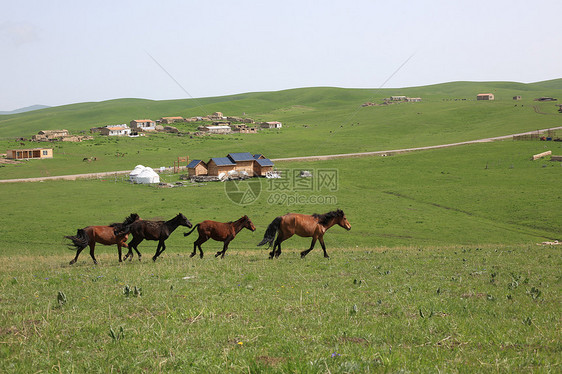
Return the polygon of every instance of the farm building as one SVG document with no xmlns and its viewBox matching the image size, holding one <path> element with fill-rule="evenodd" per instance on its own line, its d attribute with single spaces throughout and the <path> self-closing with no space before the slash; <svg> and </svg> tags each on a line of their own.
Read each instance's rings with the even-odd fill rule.
<svg viewBox="0 0 562 374">
<path fill-rule="evenodd" d="M 221 120 L 225 118 L 222 112 L 216 112 L 212 114 L 207 117 L 211 120 Z"/>
<path fill-rule="evenodd" d="M 477 96 L 477 100 L 494 100 L 494 94 L 490 93 L 486 93 L 484 94 L 478 94 Z"/>
<path fill-rule="evenodd" d="M 236 124 L 231 127 L 233 132 L 236 133 L 256 133 L 258 132 L 258 128 L 256 127 L 250 127 L 245 124 Z"/>
<path fill-rule="evenodd" d="M 216 158 L 211 158 L 207 164 L 208 174 L 210 176 L 217 176 L 223 173 L 227 173 L 235 169 L 235 164 L 230 158 L 226 157 L 220 157 Z"/>
<path fill-rule="evenodd" d="M 130 122 L 130 128 L 134 131 L 155 131 L 155 127 L 156 125 L 155 121 L 148 119 L 145 119 L 141 120 L 134 120 Z"/>
<path fill-rule="evenodd" d="M 232 132 L 232 128 L 226 125 L 221 125 L 223 126 L 199 126 L 198 129 L 200 131 L 212 134 L 227 134 Z"/>
<path fill-rule="evenodd" d="M 10 159 L 40 159 L 53 158 L 53 149 L 47 148 L 34 148 L 32 149 L 28 149 L 8 150 L 6 157 Z"/>
<path fill-rule="evenodd" d="M 204 161 L 200 160 L 193 160 L 187 165 L 188 173 L 189 177 L 203 175 L 207 175 L 208 171 L 207 165 Z"/>
<path fill-rule="evenodd" d="M 101 135 L 112 136 L 126 136 L 130 135 L 131 131 L 131 129 L 125 124 L 121 124 L 123 125 L 107 126 L 100 128 L 99 132 Z"/>
<path fill-rule="evenodd" d="M 406 101 L 407 97 L 402 95 L 398 95 L 400 96 L 391 96 L 390 99 L 392 101 Z"/>
<path fill-rule="evenodd" d="M 33 135 L 32 138 L 33 141 L 39 141 L 60 140 L 66 136 L 70 136 L 68 130 L 63 129 L 61 130 L 43 130 L 39 131 L 37 135 Z"/>
<path fill-rule="evenodd" d="M 266 158 L 257 158 L 259 159 L 254 159 L 254 165 L 253 167 L 255 176 L 261 176 L 261 177 L 265 176 L 267 172 L 269 172 L 273 171 L 274 164 L 273 163 L 270 159 Z"/>
<path fill-rule="evenodd" d="M 282 123 L 277 121 L 271 121 L 269 122 L 265 122 L 261 123 L 261 127 L 264 128 L 278 128 L 276 129 L 282 128 Z"/>
<path fill-rule="evenodd" d="M 185 122 L 185 119 L 182 117 L 178 116 L 174 116 L 172 117 L 163 117 L 158 121 L 161 123 L 165 124 L 169 124 L 179 122 Z"/>
<path fill-rule="evenodd" d="M 513 100 L 519 101 L 520 99 L 521 101 L 521 96 L 519 95 L 515 96 L 514 95 Z"/>
<path fill-rule="evenodd" d="M 235 164 L 234 170 L 240 172 L 245 171 L 249 176 L 253 176 L 254 156 L 248 152 L 243 152 L 241 153 L 230 153 L 226 156 Z"/>
<path fill-rule="evenodd" d="M 406 100 L 408 102 L 421 102 L 422 100 L 422 99 L 418 97 L 414 98 L 407 97 Z"/>
</svg>

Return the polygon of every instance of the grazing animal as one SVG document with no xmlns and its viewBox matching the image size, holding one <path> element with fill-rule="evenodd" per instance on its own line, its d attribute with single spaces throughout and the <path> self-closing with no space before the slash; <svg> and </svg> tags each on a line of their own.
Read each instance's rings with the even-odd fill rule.
<svg viewBox="0 0 562 374">
<path fill-rule="evenodd" d="M 312 237 L 311 245 L 309 249 L 301 252 L 301 258 L 304 258 L 314 247 L 317 240 L 319 241 L 324 252 L 324 257 L 329 258 L 323 238 L 324 234 L 328 229 L 336 224 L 350 231 L 351 226 L 342 210 L 338 209 L 324 214 L 319 214 L 307 215 L 294 213 L 290 213 L 283 216 L 276 217 L 268 227 L 266 231 L 263 239 L 257 246 L 261 246 L 268 243 L 270 248 L 277 234 L 273 249 L 269 254 L 269 258 L 278 257 L 281 253 L 281 243 L 295 234 L 302 237 Z"/>
<path fill-rule="evenodd" d="M 166 248 L 165 241 L 173 232 L 180 225 L 190 228 L 193 226 L 189 220 L 180 212 L 177 216 L 167 221 L 155 221 L 139 220 L 124 228 L 122 232 L 131 233 L 133 237 L 129 244 L 129 250 L 124 259 L 131 257 L 132 261 L 133 254 L 132 249 L 136 251 L 140 261 L 142 256 L 137 247 L 144 239 L 149 240 L 154 240 L 158 241 L 157 249 L 155 254 L 152 258 L 154 262 Z"/>
<path fill-rule="evenodd" d="M 215 254 L 215 257 L 221 256 L 223 259 L 229 244 L 242 229 L 246 228 L 254 232 L 256 229 L 251 220 L 246 215 L 235 221 L 225 223 L 207 220 L 197 224 L 195 226 L 192 230 L 184 234 L 184 236 L 188 236 L 197 228 L 199 235 L 198 239 L 194 243 L 193 251 L 190 255 L 191 258 L 196 255 L 197 247 L 199 250 L 200 258 L 203 258 L 203 252 L 200 244 L 202 244 L 211 238 L 216 241 L 220 241 L 224 242 L 223 249 Z"/>
<path fill-rule="evenodd" d="M 94 255 L 95 245 L 96 242 L 104 245 L 109 245 L 116 244 L 118 248 L 119 258 L 119 262 L 122 262 L 122 252 L 121 247 L 129 248 L 126 243 L 129 234 L 125 233 L 116 235 L 114 231 L 119 231 L 126 226 L 131 224 L 136 221 L 141 220 L 137 213 L 133 213 L 121 223 L 114 223 L 108 226 L 89 226 L 82 229 L 78 229 L 76 236 L 65 236 L 65 238 L 72 240 L 73 243 L 68 246 L 74 246 L 77 250 L 75 258 L 70 261 L 70 266 L 76 262 L 81 251 L 88 246 L 90 247 L 90 255 L 93 260 L 94 264 L 98 263 Z"/>
</svg>

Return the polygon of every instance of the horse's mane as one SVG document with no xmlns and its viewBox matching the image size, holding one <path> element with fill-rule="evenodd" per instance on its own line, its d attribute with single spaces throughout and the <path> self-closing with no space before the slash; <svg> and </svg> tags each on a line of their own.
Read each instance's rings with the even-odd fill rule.
<svg viewBox="0 0 562 374">
<path fill-rule="evenodd" d="M 108 226 L 113 227 L 120 227 L 129 225 L 139 219 L 140 219 L 139 215 L 135 213 L 131 213 L 122 223 L 113 223 Z"/>
<path fill-rule="evenodd" d="M 323 225 L 327 224 L 333 219 L 337 217 L 342 217 L 344 216 L 344 212 L 342 210 L 338 209 L 337 210 L 328 212 L 323 214 L 318 214 L 316 213 L 312 215 L 314 218 L 318 219 L 318 222 Z"/>
</svg>

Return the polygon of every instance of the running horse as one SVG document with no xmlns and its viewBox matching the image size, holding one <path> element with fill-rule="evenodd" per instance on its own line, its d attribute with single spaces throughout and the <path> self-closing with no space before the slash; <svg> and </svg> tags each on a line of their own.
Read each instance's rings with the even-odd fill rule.
<svg viewBox="0 0 562 374">
<path fill-rule="evenodd" d="M 75 247 L 77 251 L 74 259 L 70 261 L 70 266 L 76 262 L 81 251 L 88 246 L 90 247 L 90 255 L 93 260 L 94 264 L 99 264 L 98 263 L 94 255 L 95 246 L 96 242 L 105 245 L 111 245 L 116 244 L 118 248 L 119 258 L 119 262 L 122 262 L 122 252 L 121 247 L 128 248 L 127 244 L 128 234 L 122 234 L 116 235 L 115 232 L 120 230 L 136 221 L 141 220 L 137 213 L 133 213 L 121 223 L 114 223 L 108 226 L 88 226 L 82 229 L 78 229 L 76 236 L 65 236 L 65 238 L 72 240 L 73 243 L 68 245 Z"/>
<path fill-rule="evenodd" d="M 312 237 L 310 248 L 301 252 L 301 258 L 304 258 L 314 247 L 317 240 L 319 241 L 323 249 L 325 258 L 329 258 L 323 238 L 327 230 L 336 224 L 349 231 L 351 226 L 342 210 L 339 209 L 323 214 L 303 215 L 305 214 L 290 213 L 283 216 L 276 217 L 267 228 L 263 239 L 257 246 L 261 246 L 269 242 L 269 248 L 273 242 L 277 233 L 277 238 L 273 246 L 273 250 L 269 254 L 269 258 L 278 257 L 281 253 L 281 243 L 295 234 L 302 237 Z"/>
<path fill-rule="evenodd" d="M 155 254 L 152 258 L 154 262 L 166 248 L 165 241 L 175 230 L 179 226 L 185 226 L 189 228 L 193 226 L 189 220 L 180 212 L 177 216 L 167 221 L 156 221 L 140 220 L 132 223 L 119 232 L 122 233 L 131 233 L 133 237 L 129 244 L 129 250 L 124 259 L 126 260 L 130 256 L 132 261 L 133 255 L 132 248 L 136 251 L 140 261 L 142 256 L 137 247 L 145 239 L 158 241 L 157 249 Z"/>
<path fill-rule="evenodd" d="M 218 251 L 215 255 L 215 257 L 221 256 L 223 259 L 229 244 L 242 229 L 245 228 L 254 232 L 256 229 L 254 225 L 247 215 L 245 215 L 236 221 L 226 222 L 226 223 L 207 220 L 197 224 L 195 226 L 191 231 L 184 233 L 184 237 L 189 236 L 196 228 L 198 231 L 199 237 L 194 243 L 193 251 L 190 255 L 191 258 L 196 255 L 197 247 L 199 250 L 200 258 L 203 258 L 203 253 L 201 245 L 208 240 L 211 239 L 224 242 L 222 251 Z"/>
</svg>

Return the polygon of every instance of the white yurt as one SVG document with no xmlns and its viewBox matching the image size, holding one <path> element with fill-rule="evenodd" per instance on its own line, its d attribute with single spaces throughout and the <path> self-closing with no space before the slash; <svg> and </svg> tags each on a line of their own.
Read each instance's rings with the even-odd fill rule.
<svg viewBox="0 0 562 374">
<path fill-rule="evenodd" d="M 159 183 L 160 181 L 159 175 L 150 167 L 145 167 L 139 164 L 130 174 L 130 180 L 135 183 L 146 184 Z"/>
</svg>

